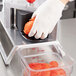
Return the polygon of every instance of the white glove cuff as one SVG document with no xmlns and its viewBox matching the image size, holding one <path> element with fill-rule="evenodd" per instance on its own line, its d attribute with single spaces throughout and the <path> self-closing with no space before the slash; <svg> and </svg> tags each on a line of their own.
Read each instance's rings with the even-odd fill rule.
<svg viewBox="0 0 76 76">
<path fill-rule="evenodd" d="M 49 0 L 47 1 L 51 4 L 48 4 L 53 6 L 51 8 L 56 11 L 59 11 L 60 9 L 60 13 L 61 13 L 65 6 L 65 4 L 64 4 L 59 0 Z"/>
</svg>

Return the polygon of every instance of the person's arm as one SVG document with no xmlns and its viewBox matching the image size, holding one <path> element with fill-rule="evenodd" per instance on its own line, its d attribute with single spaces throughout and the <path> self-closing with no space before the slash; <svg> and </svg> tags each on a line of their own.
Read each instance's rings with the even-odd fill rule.
<svg viewBox="0 0 76 76">
<path fill-rule="evenodd" d="M 67 4 L 69 0 L 46 0 L 43 4 L 39 6 L 37 10 L 34 12 L 32 17 L 36 17 L 32 28 L 29 34 L 27 35 L 30 37 L 35 36 L 36 39 L 41 38 L 41 39 L 45 39 L 46 38 L 48 34 L 52 32 L 55 26 L 61 17 L 62 16 L 62 12 L 66 4 L 66 2 Z"/>
<path fill-rule="evenodd" d="M 70 0 L 61 0 L 62 3 L 67 4 L 69 1 Z"/>
</svg>

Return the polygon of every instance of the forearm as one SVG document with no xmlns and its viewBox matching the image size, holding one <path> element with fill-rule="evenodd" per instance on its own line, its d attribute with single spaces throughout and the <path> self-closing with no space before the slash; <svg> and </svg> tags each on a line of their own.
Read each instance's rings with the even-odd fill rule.
<svg viewBox="0 0 76 76">
<path fill-rule="evenodd" d="M 70 0 L 62 0 L 60 1 L 66 5 L 69 1 Z"/>
</svg>

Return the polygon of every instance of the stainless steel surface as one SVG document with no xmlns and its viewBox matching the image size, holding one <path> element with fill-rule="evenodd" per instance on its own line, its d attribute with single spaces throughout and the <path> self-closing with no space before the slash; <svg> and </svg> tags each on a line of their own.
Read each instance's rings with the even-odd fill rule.
<svg viewBox="0 0 76 76">
<path fill-rule="evenodd" d="M 6 32 L 1 24 L 0 25 L 0 34 L 1 42 L 5 51 L 6 55 L 8 56 L 8 55 L 10 51 L 11 49 L 12 51 L 13 45 L 11 41 Z"/>
<path fill-rule="evenodd" d="M 0 0 L 1 3 L 3 1 L 1 0 Z"/>
<path fill-rule="evenodd" d="M 0 55 L 0 75 L 5 76 L 22 76 L 22 65 L 19 63 L 21 62 L 18 55 L 16 53 L 10 65 L 9 66 L 5 66 L 5 65 L 2 59 L 1 54 Z"/>
<path fill-rule="evenodd" d="M 61 44 L 65 53 L 69 54 L 71 56 L 76 60 L 76 23 L 76 18 L 74 19 L 65 19 L 60 21 L 59 24 L 58 29 L 59 29 L 58 33 L 58 37 L 57 38 Z M 72 75 L 70 76 L 76 76 L 76 61 L 75 62 L 75 63 Z"/>
</svg>

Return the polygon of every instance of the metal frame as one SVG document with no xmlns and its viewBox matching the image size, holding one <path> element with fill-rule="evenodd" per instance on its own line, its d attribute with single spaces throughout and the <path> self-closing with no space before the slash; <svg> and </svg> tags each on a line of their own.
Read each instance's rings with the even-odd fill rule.
<svg viewBox="0 0 76 76">
<path fill-rule="evenodd" d="M 28 42 L 23 39 L 22 39 L 21 35 L 20 35 L 18 30 L 17 29 L 13 29 L 9 28 L 11 27 L 11 16 L 10 18 L 11 14 L 11 11 L 10 11 L 13 7 L 15 10 L 18 9 L 25 10 L 35 12 L 33 11 L 37 8 L 31 7 L 29 6 L 28 8 L 28 5 L 23 5 L 15 4 L 7 2 L 4 2 L 4 23 L 3 21 L 1 25 L 0 23 L 0 34 L 1 38 L 0 36 L 1 42 L 1 49 L 2 47 L 1 53 L 4 61 L 6 65 L 9 65 L 16 51 L 20 50 L 20 48 L 25 48 L 23 47 L 28 48 L 38 46 L 45 45 L 49 45 L 55 42 L 57 42 L 56 39 L 56 35 L 55 32 L 56 34 L 57 33 L 55 28 L 55 31 L 53 31 L 54 33 L 52 34 L 51 33 L 49 38 L 47 42 L 37 43 L 32 43 Z M 6 51 L 7 53 L 9 49 L 10 53 L 7 55 L 6 56 Z M 53 38 L 51 35 L 53 35 L 55 34 L 55 37 L 54 35 Z M 61 51 L 60 53 L 62 53 Z"/>
</svg>

